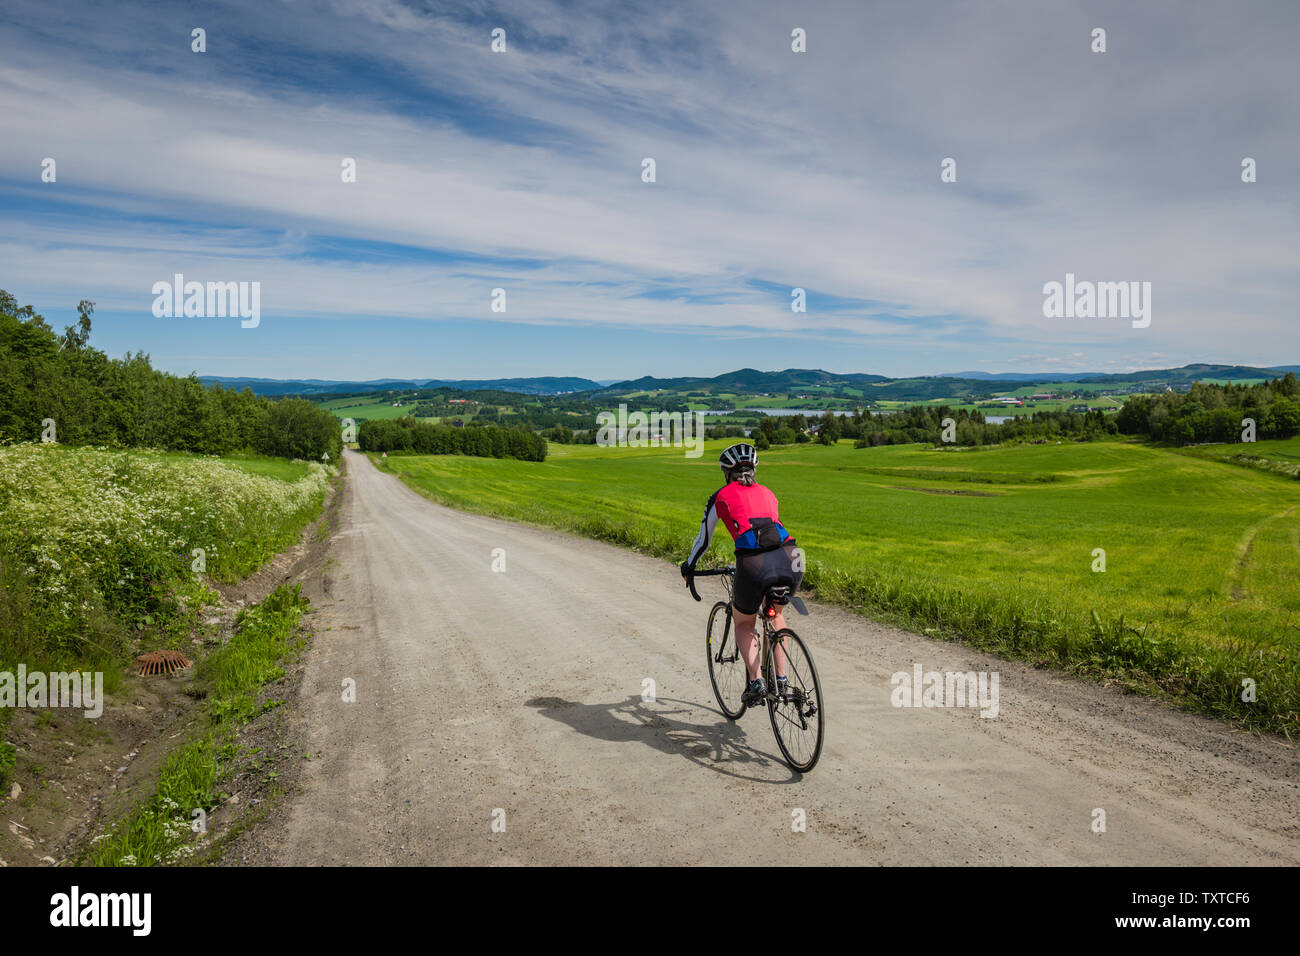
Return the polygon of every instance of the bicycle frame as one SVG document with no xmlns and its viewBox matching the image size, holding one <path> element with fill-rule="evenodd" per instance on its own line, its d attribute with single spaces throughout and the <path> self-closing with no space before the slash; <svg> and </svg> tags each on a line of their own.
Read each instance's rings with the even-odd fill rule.
<svg viewBox="0 0 1300 956">
<path fill-rule="evenodd" d="M 768 612 L 771 605 L 766 594 L 756 615 L 756 620 L 762 619 L 762 628 L 760 637 L 759 672 L 765 679 L 770 675 L 768 698 L 785 703 L 785 698 L 777 693 L 775 649 L 779 645 L 783 646 L 784 641 L 773 641 L 777 631 Z M 721 576 L 727 596 L 728 620 L 725 626 L 723 642 L 715 651 L 715 659 L 720 661 L 726 650 L 727 638 L 733 635 L 731 625 L 734 621 L 734 568 L 715 571 L 696 572 L 702 576 L 711 575 Z M 739 653 L 739 642 L 737 634 L 733 639 L 737 653 Z M 694 595 L 693 582 L 691 588 Z"/>
</svg>

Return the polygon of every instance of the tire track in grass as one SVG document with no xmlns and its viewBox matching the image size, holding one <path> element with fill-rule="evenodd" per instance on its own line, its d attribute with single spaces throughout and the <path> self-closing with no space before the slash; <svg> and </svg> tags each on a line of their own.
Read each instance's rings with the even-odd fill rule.
<svg viewBox="0 0 1300 956">
<path fill-rule="evenodd" d="M 1297 507 L 1293 505 L 1282 512 L 1265 518 L 1249 529 L 1238 548 L 1237 559 L 1233 567 L 1229 596 L 1235 602 L 1239 602 L 1251 595 L 1244 585 L 1244 579 L 1249 571 L 1256 540 L 1261 532 L 1278 519 L 1288 517 Z M 1300 530 L 1297 530 L 1296 550 L 1300 550 Z"/>
</svg>

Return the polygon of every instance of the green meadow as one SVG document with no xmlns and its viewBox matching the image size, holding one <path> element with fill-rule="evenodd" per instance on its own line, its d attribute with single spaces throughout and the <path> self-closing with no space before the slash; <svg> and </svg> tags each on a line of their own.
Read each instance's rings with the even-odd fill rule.
<svg viewBox="0 0 1300 956">
<path fill-rule="evenodd" d="M 289 483 L 296 482 L 308 474 L 310 467 L 306 461 L 251 454 L 230 454 L 222 456 L 207 456 L 213 460 L 222 462 L 248 474 L 270 477 Z M 193 460 L 197 456 L 184 452 L 158 452 L 152 453 L 166 460 L 183 463 Z"/>
<path fill-rule="evenodd" d="M 361 400 L 353 398 L 333 399 L 321 402 L 321 406 L 340 418 L 361 418 L 374 420 L 383 419 L 396 419 L 412 414 L 415 405 L 409 401 L 400 406 L 393 406 L 391 399 Z"/>
<path fill-rule="evenodd" d="M 777 492 L 783 520 L 808 553 L 807 583 L 820 598 L 937 636 L 1124 684 L 1200 710 L 1283 733 L 1297 729 L 1300 692 L 1300 481 L 1207 454 L 1189 454 L 1133 442 L 1106 442 L 935 449 L 916 445 L 855 449 L 849 444 L 776 447 L 762 454 L 760 480 Z M 726 441 L 710 441 L 701 459 L 686 459 L 681 449 L 627 449 L 556 445 L 542 464 L 451 456 L 392 456 L 380 463 L 429 497 L 450 506 L 560 528 L 681 561 L 696 533 L 705 500 L 720 482 L 715 457 Z M 1300 454 L 1300 442 L 1247 445 L 1254 456 Z M 712 562 L 729 560 L 729 540 L 714 541 Z M 1254 681 L 1256 700 L 1242 700 L 1245 679 Z"/>
<path fill-rule="evenodd" d="M 1121 400 L 1108 397 L 1091 397 L 1075 399 L 1027 400 L 1020 406 L 999 403 L 992 400 L 981 400 L 976 402 L 951 399 L 932 399 L 914 402 L 900 401 L 882 401 L 878 403 L 879 410 L 899 410 L 912 406 L 940 407 L 946 406 L 954 410 L 978 411 L 987 416 L 1031 417 L 1034 413 L 1065 411 L 1076 405 L 1086 405 L 1090 408 L 1116 412 L 1123 405 Z"/>
<path fill-rule="evenodd" d="M 1185 454 L 1241 465 L 1292 476 L 1300 477 L 1300 437 L 1288 439 L 1267 440 L 1250 443 L 1221 444 L 1186 447 L 1180 450 Z"/>
</svg>

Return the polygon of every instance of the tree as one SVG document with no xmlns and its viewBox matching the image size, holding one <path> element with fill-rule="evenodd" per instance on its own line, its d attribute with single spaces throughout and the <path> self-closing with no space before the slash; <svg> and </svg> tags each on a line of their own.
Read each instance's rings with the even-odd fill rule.
<svg viewBox="0 0 1300 956">
<path fill-rule="evenodd" d="M 1268 413 L 1272 435 L 1279 438 L 1292 436 L 1300 432 L 1300 404 L 1288 398 L 1277 398 L 1269 408 Z"/>
<path fill-rule="evenodd" d="M 818 443 L 825 445 L 834 444 L 839 438 L 841 434 L 841 419 L 830 411 L 826 411 L 819 422 Z"/>
<path fill-rule="evenodd" d="M 77 306 L 79 320 L 75 326 L 67 326 L 61 344 L 61 348 L 78 351 L 84 348 L 88 341 L 91 329 L 91 315 L 94 309 L 94 302 L 82 299 Z"/>
</svg>

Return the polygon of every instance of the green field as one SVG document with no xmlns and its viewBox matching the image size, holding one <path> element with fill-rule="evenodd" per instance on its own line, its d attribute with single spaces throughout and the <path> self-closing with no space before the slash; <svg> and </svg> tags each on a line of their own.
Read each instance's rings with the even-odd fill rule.
<svg viewBox="0 0 1300 956">
<path fill-rule="evenodd" d="M 788 446 L 764 452 L 760 478 L 782 499 L 782 517 L 809 555 L 808 581 L 822 597 L 944 637 L 958 637 L 981 647 L 1108 678 L 1277 731 L 1296 728 L 1300 686 L 1300 536 L 1300 484 L 1279 474 L 1136 443 L 1114 442 L 934 450 L 915 445 L 854 449 L 849 444 Z M 718 484 L 715 454 L 726 442 L 709 442 L 703 459 L 686 460 L 680 449 L 625 449 L 554 445 L 545 464 L 457 457 L 390 457 L 385 465 L 427 495 L 449 505 L 577 531 L 680 561 L 695 535 L 703 502 Z M 1259 702 L 1239 701 L 1241 680 L 1248 677 L 1259 684 Z M 1251 445 L 1254 455 L 1273 444 L 1279 456 L 1299 447 L 1294 442 Z M 1094 572 L 1094 549 L 1105 549 L 1106 571 Z M 718 540 L 712 557 L 725 561 L 729 547 Z"/>
<path fill-rule="evenodd" d="M 1219 460 L 1229 460 L 1242 456 L 1257 457 L 1283 463 L 1300 464 L 1300 437 L 1289 439 L 1266 440 L 1249 443 L 1219 444 L 1200 446 L 1192 446 L 1182 450 L 1187 453 Z"/>
<path fill-rule="evenodd" d="M 383 419 L 397 419 L 413 413 L 414 403 L 408 401 L 399 406 L 394 406 L 390 398 L 368 401 L 354 398 L 334 399 L 321 402 L 320 406 L 340 418 L 361 418 L 374 420 Z"/>
<path fill-rule="evenodd" d="M 1103 398 L 1058 399 L 1048 400 L 1026 400 L 1022 406 L 1006 406 L 999 404 L 995 406 L 988 402 L 959 404 L 951 407 L 972 410 L 978 409 L 984 415 L 1000 415 L 1029 416 L 1041 412 L 1064 412 L 1077 405 L 1086 405 L 1091 409 L 1101 409 L 1105 411 L 1115 411 L 1122 407 L 1122 401 L 1112 398 Z"/>
<path fill-rule="evenodd" d="M 954 399 L 931 399 L 913 402 L 882 400 L 878 404 L 880 410 L 899 410 L 911 406 L 934 407 L 946 406 L 954 410 L 978 411 L 985 415 L 1030 417 L 1038 412 L 1063 412 L 1076 405 L 1088 405 L 1090 409 L 1099 409 L 1110 412 L 1116 411 L 1123 405 L 1123 400 L 1111 397 L 1041 400 L 1033 401 L 1026 399 L 1022 406 L 1007 405 L 986 399 L 974 402 Z M 1006 395 L 1014 395 L 1019 393 L 1009 391 Z"/>
<path fill-rule="evenodd" d="M 287 483 L 295 483 L 309 473 L 309 464 L 301 460 L 292 460 L 261 455 L 246 454 L 241 455 L 209 456 L 214 460 L 230 465 L 248 474 L 271 477 Z M 163 459 L 180 463 L 189 462 L 195 458 L 193 454 L 182 452 L 152 453 Z"/>
<path fill-rule="evenodd" d="M 1219 444 L 1200 446 L 1189 446 L 1179 450 L 1184 454 L 1242 466 L 1291 477 L 1300 478 L 1300 438 L 1279 440 L 1267 440 L 1250 443 Z"/>
</svg>

